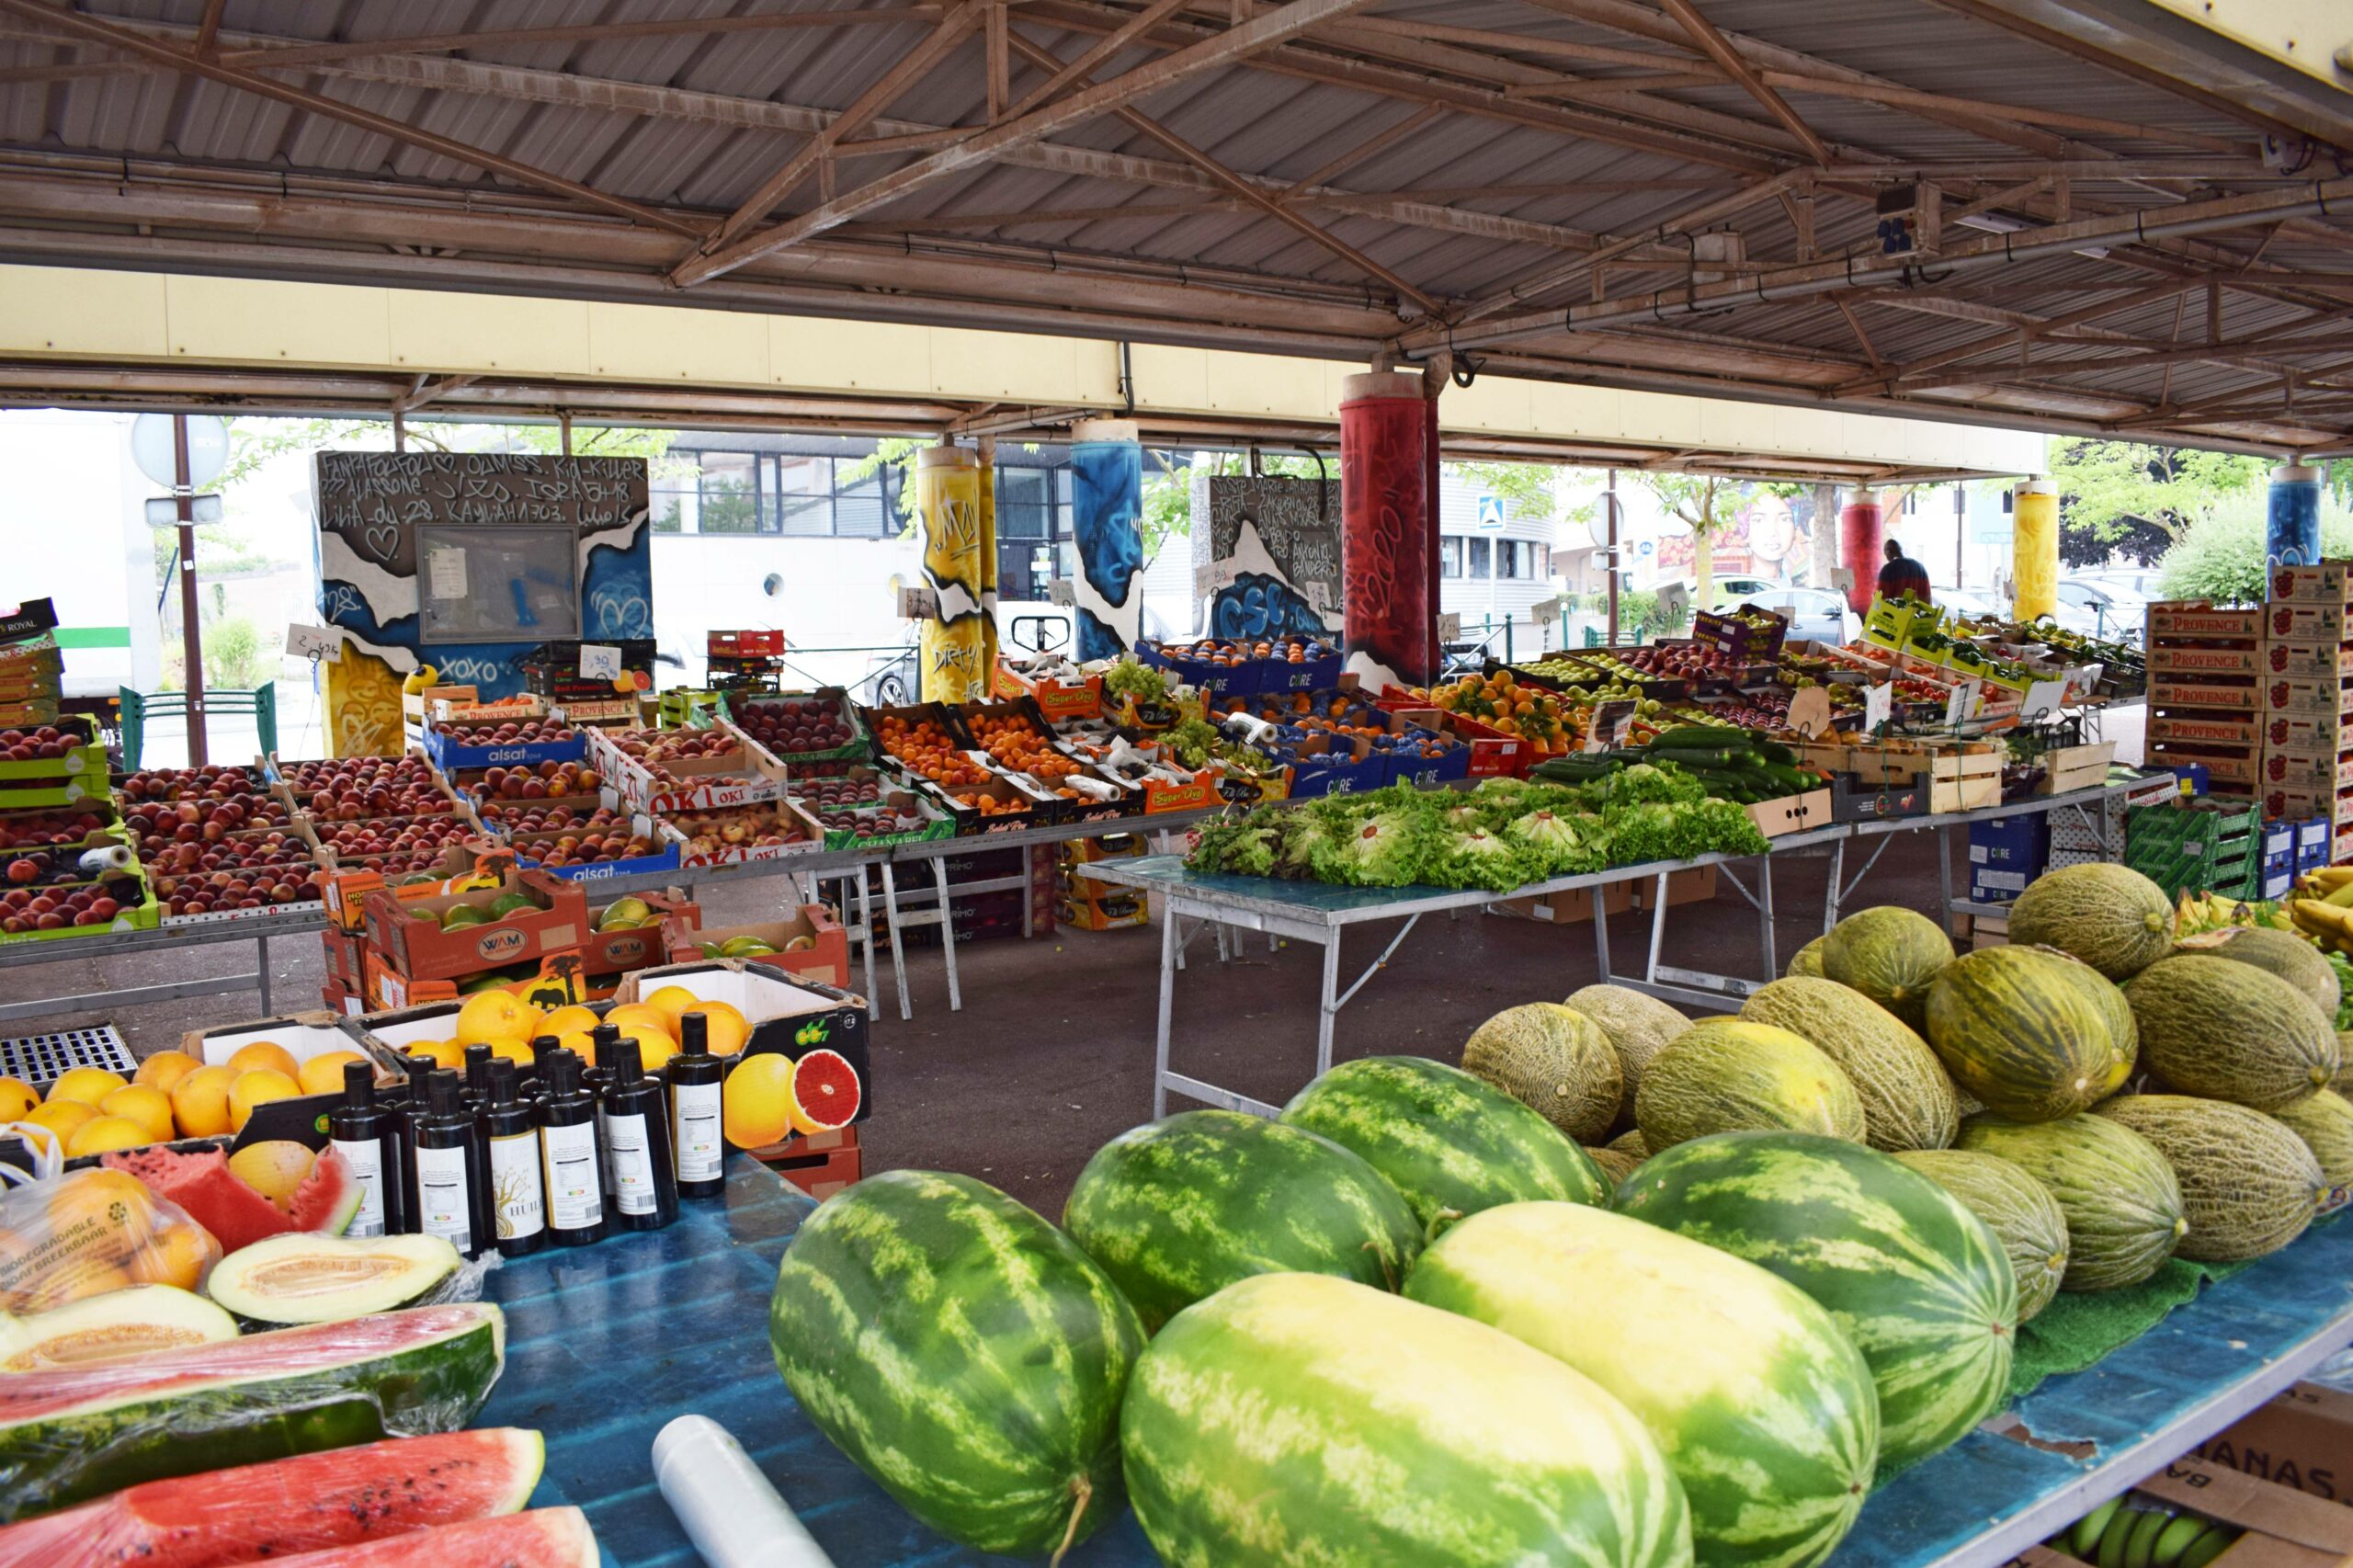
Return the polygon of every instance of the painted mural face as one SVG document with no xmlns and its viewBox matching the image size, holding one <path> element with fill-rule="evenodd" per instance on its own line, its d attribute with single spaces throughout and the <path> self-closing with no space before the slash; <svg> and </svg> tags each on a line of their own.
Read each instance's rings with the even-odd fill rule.
<svg viewBox="0 0 2353 1568">
<path fill-rule="evenodd" d="M 1132 442 L 1092 441 L 1074 444 L 1071 468 L 1073 539 L 1078 575 L 1073 585 L 1077 655 L 1082 661 L 1115 657 L 1134 643 L 1141 628 L 1141 596 L 1135 581 L 1142 566 L 1140 517 L 1142 499 L 1142 449 Z"/>
</svg>

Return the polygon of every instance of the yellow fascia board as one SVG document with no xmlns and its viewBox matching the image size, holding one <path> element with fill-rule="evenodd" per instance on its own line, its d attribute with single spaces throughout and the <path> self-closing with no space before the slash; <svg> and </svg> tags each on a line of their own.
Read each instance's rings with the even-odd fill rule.
<svg viewBox="0 0 2353 1568">
<path fill-rule="evenodd" d="M 1096 339 L 836 319 L 349 285 L 12 266 L 0 267 L 0 354 L 14 358 L 539 379 L 1112 409 L 1120 403 L 1118 345 Z M 1441 399 L 1442 428 L 1467 434 L 1697 447 L 1807 459 L 2035 474 L 2044 472 L 2043 437 L 2034 433 L 1486 375 Z M 1136 344 L 1130 358 L 1141 413 L 1323 421 L 1334 418 L 1351 364 L 1292 357 Z"/>
</svg>

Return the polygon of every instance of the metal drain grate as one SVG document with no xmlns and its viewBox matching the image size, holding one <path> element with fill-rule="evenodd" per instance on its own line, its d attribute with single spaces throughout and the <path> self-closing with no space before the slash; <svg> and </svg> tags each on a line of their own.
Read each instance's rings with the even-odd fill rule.
<svg viewBox="0 0 2353 1568">
<path fill-rule="evenodd" d="M 137 1059 L 113 1025 L 99 1026 L 0 1040 L 0 1072 L 42 1089 L 74 1066 L 97 1066 L 130 1077 L 137 1068 Z"/>
</svg>

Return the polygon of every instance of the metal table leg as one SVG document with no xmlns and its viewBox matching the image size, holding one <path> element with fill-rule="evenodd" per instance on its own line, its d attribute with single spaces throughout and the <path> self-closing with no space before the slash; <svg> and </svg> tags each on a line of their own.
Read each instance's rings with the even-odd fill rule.
<svg viewBox="0 0 2353 1568">
<path fill-rule="evenodd" d="M 1155 1120 L 1166 1115 L 1166 1108 L 1175 977 L 1180 952 L 1177 931 L 1179 916 L 1173 898 L 1165 903 L 1155 1044 L 1155 1063 L 1153 1096 L 1153 1116 Z"/>
<path fill-rule="evenodd" d="M 1825 892 L 1825 906 L 1823 930 L 1825 935 L 1838 922 L 1843 889 L 1843 870 L 1846 839 L 1840 838 L 1832 844 L 1829 857 Z"/>
<path fill-rule="evenodd" d="M 1597 976 L 1597 983 L 1608 984 L 1613 983 L 1611 969 L 1610 943 L 1607 915 L 1600 887 L 1593 890 L 1594 902 L 1593 920 Z"/>
<path fill-rule="evenodd" d="M 887 858 L 880 862 L 891 950 L 901 1017 L 904 1021 L 912 1018 L 902 937 L 902 923 L 897 902 L 892 863 Z"/>
<path fill-rule="evenodd" d="M 1336 1016 L 1346 998 L 1337 995 L 1338 974 L 1342 932 L 1336 927 L 1331 930 L 1324 946 L 1315 1075 L 1319 1079 L 1331 1070 Z"/>
<path fill-rule="evenodd" d="M 1776 942 L 1772 860 L 1769 855 L 1758 860 L 1758 905 L 1765 975 L 1768 983 L 1779 973 Z"/>
<path fill-rule="evenodd" d="M 1934 843 L 1938 864 L 1940 897 L 1938 919 L 1938 926 L 1949 934 L 1951 927 L 1953 897 L 1951 869 L 1949 857 L 1949 827 L 1931 829 L 1930 835 Z"/>
<path fill-rule="evenodd" d="M 266 1017 L 273 1012 L 272 989 L 272 978 L 267 950 L 267 936 L 256 936 L 256 981 L 262 1013 Z"/>
<path fill-rule="evenodd" d="M 944 856 L 930 857 L 938 903 L 939 924 L 951 1011 L 961 1010 L 961 993 L 948 881 Z"/>
<path fill-rule="evenodd" d="M 1667 903 L 1668 874 L 1662 872 L 1656 877 L 1654 901 L 1644 971 L 1645 982 L 1656 984 Z M 1601 916 L 1602 895 L 1606 891 L 1606 887 L 1595 889 L 1597 920 Z"/>
<path fill-rule="evenodd" d="M 870 888 L 863 867 L 858 867 L 855 873 L 859 923 L 863 930 L 864 941 L 863 945 L 865 993 L 870 1006 L 876 998 L 875 981 L 875 931 Z M 845 895 L 843 906 L 846 913 L 849 903 Z M 843 880 L 846 883 L 854 879 L 846 876 Z"/>
</svg>

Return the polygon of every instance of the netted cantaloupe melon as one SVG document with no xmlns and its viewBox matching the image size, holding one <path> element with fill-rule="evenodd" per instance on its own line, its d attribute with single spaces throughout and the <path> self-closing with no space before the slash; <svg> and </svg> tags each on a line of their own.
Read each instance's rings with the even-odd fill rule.
<svg viewBox="0 0 2353 1568">
<path fill-rule="evenodd" d="M 1648 1158 L 1651 1152 L 1639 1128 L 1631 1129 L 1611 1139 L 1605 1147 L 1631 1155 L 1638 1163 Z"/>
<path fill-rule="evenodd" d="M 2047 1306 L 2060 1288 L 2069 1259 L 2069 1238 L 2064 1214 L 2048 1189 L 2020 1167 L 1995 1155 L 1955 1149 L 1896 1152 L 1894 1158 L 1949 1190 L 1994 1232 L 2009 1257 L 2018 1285 L 2020 1324 L 2030 1321 Z"/>
<path fill-rule="evenodd" d="M 1725 1018 L 1697 1023 L 1652 1059 L 1636 1102 L 1636 1119 L 1644 1142 L 1653 1155 L 1688 1140 L 1726 1131 L 1761 1130 L 1809 1132 L 1860 1142 L 1866 1134 L 1863 1110 L 1853 1083 L 1835 1061 L 1799 1035 L 1765 1024 Z"/>
<path fill-rule="evenodd" d="M 2269 1113 L 2299 1136 L 2314 1156 L 2329 1190 L 2319 1208 L 2322 1214 L 2333 1212 L 2353 1199 L 2353 1104 L 2334 1090 L 2324 1090 Z"/>
<path fill-rule="evenodd" d="M 1963 1120 L 1957 1145 L 1961 1150 L 1997 1156 L 2025 1170 L 2051 1193 L 2066 1219 L 2070 1256 L 2061 1289 L 2071 1291 L 2100 1290 L 2139 1284 L 2156 1273 L 2187 1229 L 2179 1187 L 2170 1165 L 2156 1147 L 2119 1122 L 2095 1115 L 2078 1115 L 2040 1123 L 2020 1123 L 1987 1111 Z"/>
<path fill-rule="evenodd" d="M 2342 998 L 2340 983 L 2333 966 L 2313 943 L 2298 934 L 2268 927 L 2228 927 L 2184 939 L 2177 948 L 2180 951 L 2204 953 L 2254 965 L 2274 974 L 2303 992 L 2328 1019 L 2335 1020 Z"/>
<path fill-rule="evenodd" d="M 1586 1146 L 1584 1152 L 1602 1172 L 1609 1183 L 1612 1191 L 1638 1168 L 1643 1162 L 1639 1155 L 1609 1147 Z"/>
<path fill-rule="evenodd" d="M 2260 968 L 2211 955 L 2194 953 L 2168 957 L 2150 966 L 2127 984 L 2123 992 L 2139 1025 L 2141 1063 L 2183 1095 L 2231 1101 L 2258 1110 L 2273 1110 L 2330 1085 L 2342 1062 L 2332 1023 L 2295 985 Z"/>
<path fill-rule="evenodd" d="M 2011 943 L 2052 946 L 2080 959 L 2111 980 L 2124 981 L 2167 954 L 2175 939 L 2177 914 L 2163 889 L 2141 873 L 2113 863 L 2084 863 L 2048 871 L 2027 887 L 2011 904 L 2008 931 Z"/>
<path fill-rule="evenodd" d="M 1849 988 L 1824 979 L 1791 975 L 1761 987 L 1742 1006 L 1743 1018 L 1784 1028 L 1813 1043 L 1845 1071 L 1861 1100 L 1868 1143 L 1885 1152 L 1946 1148 L 1955 1137 L 1959 1119 L 1953 1083 L 1926 1042 L 1898 1018 Z"/>
<path fill-rule="evenodd" d="M 1815 937 L 1802 945 L 1790 958 L 1784 970 L 1784 977 L 1800 977 L 1825 978 L 1823 966 L 1822 950 L 1826 939 L 1826 936 Z"/>
<path fill-rule="evenodd" d="M 2047 1121 L 2083 1110 L 2111 1091 L 2121 1047 L 2115 1035 L 2125 1011 L 2110 995 L 2111 984 L 2072 958 L 2041 949 L 2013 945 L 1977 949 L 1952 962 L 1933 984 L 1927 1010 L 1927 1040 L 1957 1085 L 1995 1112 L 2018 1121 Z"/>
<path fill-rule="evenodd" d="M 1615 1122 L 1623 1094 L 1621 1066 L 1608 1034 L 1592 1018 L 1563 1005 L 1539 1002 L 1506 1009 L 1484 1021 L 1464 1045 L 1461 1067 L 1539 1111 L 1574 1142 L 1588 1142 L 1605 1134 Z"/>
<path fill-rule="evenodd" d="M 1692 1020 L 1664 1001 L 1623 986 L 1597 984 L 1583 987 L 1566 999 L 1565 1006 L 1593 1020 L 1607 1035 L 1615 1051 L 1622 1076 L 1622 1096 L 1618 1119 L 1620 1123 L 1630 1120 L 1642 1071 L 1661 1048 L 1691 1026 Z"/>
<path fill-rule="evenodd" d="M 1919 1030 L 1922 1027 L 1930 986 L 1938 972 L 1955 958 L 1949 937 L 1939 925 L 1915 911 L 1892 905 L 1867 909 L 1841 919 L 1822 940 L 1823 977 L 1855 989 Z"/>
<path fill-rule="evenodd" d="M 2329 1191 L 2320 1166 L 2301 1138 L 2274 1119 L 2235 1104 L 2188 1096 L 2120 1096 L 2099 1106 L 2096 1114 L 2130 1129 L 2154 1145 L 2172 1168 L 2181 1193 L 2188 1229 L 2176 1246 L 2178 1255 L 2196 1261 L 2234 1262 L 2267 1256 L 2291 1242 L 2309 1225 Z"/>
</svg>

